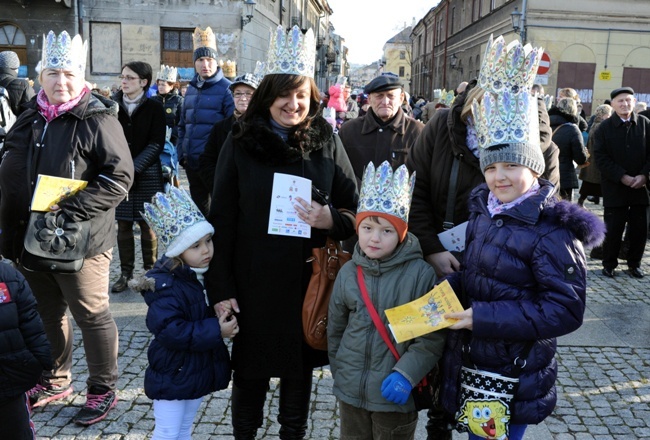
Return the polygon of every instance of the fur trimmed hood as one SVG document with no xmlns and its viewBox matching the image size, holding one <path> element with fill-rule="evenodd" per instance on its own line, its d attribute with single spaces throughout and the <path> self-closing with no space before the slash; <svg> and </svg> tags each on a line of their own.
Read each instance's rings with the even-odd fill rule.
<svg viewBox="0 0 650 440">
<path fill-rule="evenodd" d="M 141 293 L 145 291 L 155 291 L 156 289 L 155 287 L 156 283 L 155 279 L 151 277 L 147 277 L 145 274 L 141 276 L 135 277 L 133 279 L 129 280 L 128 285 L 131 290 L 135 292 Z"/>
<path fill-rule="evenodd" d="M 309 128 L 304 136 L 304 140 L 299 140 L 294 133 L 290 133 L 288 142 L 284 142 L 280 136 L 273 131 L 269 123 L 260 118 L 253 121 L 248 126 L 238 122 L 234 124 L 232 129 L 234 146 L 243 149 L 257 161 L 272 166 L 280 166 L 295 162 L 303 158 L 303 155 L 320 149 L 333 136 L 333 129 L 320 115 L 313 119 Z"/>
<path fill-rule="evenodd" d="M 567 201 L 561 201 L 549 206 L 544 210 L 544 216 L 550 219 L 553 219 L 568 229 L 582 242 L 584 246 L 589 248 L 600 245 L 604 241 L 606 229 L 604 222 L 596 215 L 576 204 L 571 203 Z"/>
</svg>

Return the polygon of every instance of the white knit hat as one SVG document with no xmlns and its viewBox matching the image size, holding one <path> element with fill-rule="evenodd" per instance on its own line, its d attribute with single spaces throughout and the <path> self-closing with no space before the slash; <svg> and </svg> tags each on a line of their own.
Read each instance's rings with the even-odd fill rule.
<svg viewBox="0 0 650 440">
<path fill-rule="evenodd" d="M 0 68 L 6 68 L 16 70 L 18 70 L 20 66 L 20 61 L 18 56 L 15 52 L 11 51 L 4 51 L 0 53 Z"/>
</svg>

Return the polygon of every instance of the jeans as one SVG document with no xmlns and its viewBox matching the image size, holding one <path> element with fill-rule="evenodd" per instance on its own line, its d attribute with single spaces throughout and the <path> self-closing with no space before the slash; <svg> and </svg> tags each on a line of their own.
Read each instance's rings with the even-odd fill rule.
<svg viewBox="0 0 650 440">
<path fill-rule="evenodd" d="M 153 400 L 153 406 L 155 421 L 155 427 L 151 440 L 191 440 L 193 422 L 196 414 L 202 402 L 203 398 L 189 400 Z"/>
<path fill-rule="evenodd" d="M 73 342 L 73 328 L 66 312 L 68 308 L 81 331 L 89 375 L 87 382 L 88 388 L 94 385 L 115 389 L 118 376 L 117 354 L 118 350 L 118 330 L 109 308 L 109 268 L 112 256 L 112 249 L 93 257 L 85 259 L 82 270 L 73 274 L 62 274 L 39 272 L 32 272 L 19 268 L 29 284 L 38 303 L 38 311 L 42 319 L 47 337 L 51 345 L 54 369 L 43 373 L 43 382 L 67 387 L 71 381 Z"/>
<path fill-rule="evenodd" d="M 414 438 L 418 420 L 418 415 L 417 411 L 403 413 L 399 412 L 374 412 L 355 407 L 339 400 L 340 427 L 340 440 L 410 440 Z"/>
</svg>

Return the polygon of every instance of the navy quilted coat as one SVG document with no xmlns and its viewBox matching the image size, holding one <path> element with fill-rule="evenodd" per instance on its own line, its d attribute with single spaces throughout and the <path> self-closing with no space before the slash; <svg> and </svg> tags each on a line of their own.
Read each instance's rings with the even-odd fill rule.
<svg viewBox="0 0 650 440">
<path fill-rule="evenodd" d="M 149 364 L 145 373 L 145 393 L 151 399 L 174 400 L 196 399 L 217 390 L 225 389 L 229 384 L 231 373 L 228 350 L 221 336 L 220 326 L 212 308 L 207 305 L 203 287 L 192 270 L 186 264 L 169 271 L 171 260 L 164 257 L 157 261 L 153 269 L 148 271 L 145 278 L 130 284 L 133 289 L 140 290 L 148 307 L 146 325 L 153 335 L 148 351 Z"/>
<path fill-rule="evenodd" d="M 555 201 L 553 185 L 540 178 L 541 191 L 519 205 L 491 218 L 487 208 L 488 188 L 484 183 L 471 192 L 469 202 L 470 216 L 466 239 L 466 248 L 462 270 L 447 277 L 455 291 L 462 296 L 463 289 L 473 310 L 473 328 L 470 345 L 471 361 L 480 369 L 507 375 L 513 369 L 513 362 L 529 341 L 535 341 L 520 377 L 520 386 L 515 398 L 511 424 L 537 424 L 548 416 L 555 407 L 557 364 L 554 358 L 557 337 L 570 333 L 581 326 L 585 307 L 586 279 L 586 264 L 583 244 L 590 247 L 600 243 L 604 237 L 604 225 L 596 216 L 574 204 Z M 454 414 L 457 408 L 458 374 L 461 364 L 462 332 L 450 330 L 443 360 L 442 402 L 446 410 Z"/>
<path fill-rule="evenodd" d="M 213 125 L 217 122 L 230 117 L 234 111 L 234 101 L 229 88 L 231 82 L 223 76 L 223 71 L 219 68 L 217 73 L 203 82 L 198 82 L 198 75 L 191 81 L 185 96 L 178 129 L 178 142 L 177 146 L 179 162 L 185 164 L 184 166 L 196 171 L 199 169 L 199 157 L 203 152 Z"/>
</svg>

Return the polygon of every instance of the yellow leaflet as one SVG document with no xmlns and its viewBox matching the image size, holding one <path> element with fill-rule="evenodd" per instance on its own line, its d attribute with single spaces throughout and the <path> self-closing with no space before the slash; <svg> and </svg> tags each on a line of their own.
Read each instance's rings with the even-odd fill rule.
<svg viewBox="0 0 650 440">
<path fill-rule="evenodd" d="M 85 188 L 88 182 L 83 180 L 79 180 L 39 174 L 31 206 L 31 211 L 49 211 L 51 206 L 56 204 L 62 200 L 75 194 L 79 191 Z"/>
</svg>

